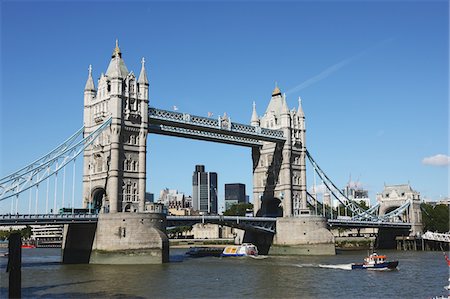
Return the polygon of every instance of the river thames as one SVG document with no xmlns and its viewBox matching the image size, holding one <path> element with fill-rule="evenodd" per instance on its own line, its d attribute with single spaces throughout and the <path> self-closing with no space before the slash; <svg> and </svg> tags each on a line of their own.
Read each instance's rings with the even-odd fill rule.
<svg viewBox="0 0 450 299">
<path fill-rule="evenodd" d="M 399 260 L 398 270 L 388 271 L 347 270 L 350 263 L 361 262 L 367 252 L 363 251 L 343 252 L 333 256 L 269 256 L 263 259 L 206 257 L 202 258 L 189 258 L 184 255 L 186 249 L 171 249 L 170 263 L 159 265 L 65 265 L 60 263 L 60 249 L 22 249 L 22 298 L 431 298 L 435 296 L 446 296 L 448 291 L 443 288 L 448 284 L 448 267 L 441 252 L 403 251 L 381 251 L 391 260 Z M 7 258 L 0 258 L 1 283 L 0 298 L 8 297 L 8 274 L 5 273 Z"/>
</svg>

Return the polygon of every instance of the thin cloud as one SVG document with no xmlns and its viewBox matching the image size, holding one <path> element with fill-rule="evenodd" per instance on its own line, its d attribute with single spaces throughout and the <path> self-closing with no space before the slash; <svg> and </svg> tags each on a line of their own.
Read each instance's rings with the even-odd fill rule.
<svg viewBox="0 0 450 299">
<path fill-rule="evenodd" d="M 437 155 L 426 157 L 422 160 L 422 163 L 425 165 L 438 166 L 446 166 L 450 165 L 450 156 L 442 154 L 437 154 Z"/>
<path fill-rule="evenodd" d="M 359 53 L 343 60 L 329 67 L 317 75 L 312 77 L 298 85 L 286 91 L 287 94 L 290 93 L 299 91 L 312 85 L 328 77 L 335 72 L 352 62 L 356 60 L 365 55 L 371 51 L 393 40 L 394 39 L 390 38 L 382 41 L 375 45 L 370 47 Z"/>
</svg>

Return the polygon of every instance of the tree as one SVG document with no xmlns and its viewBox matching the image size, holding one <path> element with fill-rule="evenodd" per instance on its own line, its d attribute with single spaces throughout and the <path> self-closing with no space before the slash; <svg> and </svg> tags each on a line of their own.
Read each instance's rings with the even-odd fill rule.
<svg viewBox="0 0 450 299">
<path fill-rule="evenodd" d="M 424 227 L 424 231 L 428 231 L 439 232 L 444 233 L 449 231 L 449 209 L 448 205 L 444 205 L 442 204 L 434 206 L 426 203 L 421 203 L 422 216 L 422 220 Z"/>
<path fill-rule="evenodd" d="M 245 216 L 247 210 L 253 210 L 253 204 L 249 203 L 236 203 L 238 204 L 233 204 L 229 209 L 225 211 L 223 215 L 228 216 Z"/>
</svg>

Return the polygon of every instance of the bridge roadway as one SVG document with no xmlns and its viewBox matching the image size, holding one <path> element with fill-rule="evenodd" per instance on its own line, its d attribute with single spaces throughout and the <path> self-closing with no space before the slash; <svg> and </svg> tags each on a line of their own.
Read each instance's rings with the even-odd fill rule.
<svg viewBox="0 0 450 299">
<path fill-rule="evenodd" d="M 190 226 L 199 223 L 207 223 L 223 225 L 241 229 L 251 229 L 269 233 L 276 233 L 276 218 L 262 217 L 223 216 L 204 216 L 167 216 L 167 227 L 184 226 Z M 34 215 L 18 214 L 4 214 L 0 216 L 0 226 L 31 225 L 69 224 L 74 223 L 94 223 L 98 221 L 98 214 L 38 214 Z M 356 228 L 394 228 L 411 229 L 411 223 L 395 222 L 369 221 L 358 221 L 347 219 L 328 219 L 328 223 L 331 228 L 335 227 Z"/>
</svg>

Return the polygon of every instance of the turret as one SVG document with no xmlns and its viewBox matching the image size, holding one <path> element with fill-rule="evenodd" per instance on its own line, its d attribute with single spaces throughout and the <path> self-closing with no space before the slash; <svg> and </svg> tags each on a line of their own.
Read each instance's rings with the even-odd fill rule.
<svg viewBox="0 0 450 299">
<path fill-rule="evenodd" d="M 253 102 L 253 108 L 251 120 L 251 126 L 259 127 L 260 125 L 260 121 L 257 114 L 256 109 L 256 104 L 257 103 Z"/>
<path fill-rule="evenodd" d="M 145 65 L 145 61 L 144 56 L 141 61 L 141 65 L 142 63 L 140 74 L 138 80 L 139 89 L 139 93 L 138 97 L 141 99 L 148 100 L 148 91 L 149 83 L 146 72 Z"/>
<path fill-rule="evenodd" d="M 89 69 L 88 78 L 85 85 L 84 92 L 84 105 L 85 109 L 84 116 L 84 124 L 85 126 L 90 124 L 91 117 L 90 110 L 90 109 L 85 107 L 90 107 L 90 106 L 95 99 L 96 95 L 96 92 L 94 82 L 92 76 L 92 67 L 93 66 L 89 65 Z"/>
<path fill-rule="evenodd" d="M 280 113 L 281 119 L 281 124 L 283 128 L 290 128 L 290 119 L 291 121 L 289 109 L 286 101 L 286 97 L 285 92 L 282 97 L 281 104 L 281 115 Z"/>
</svg>

